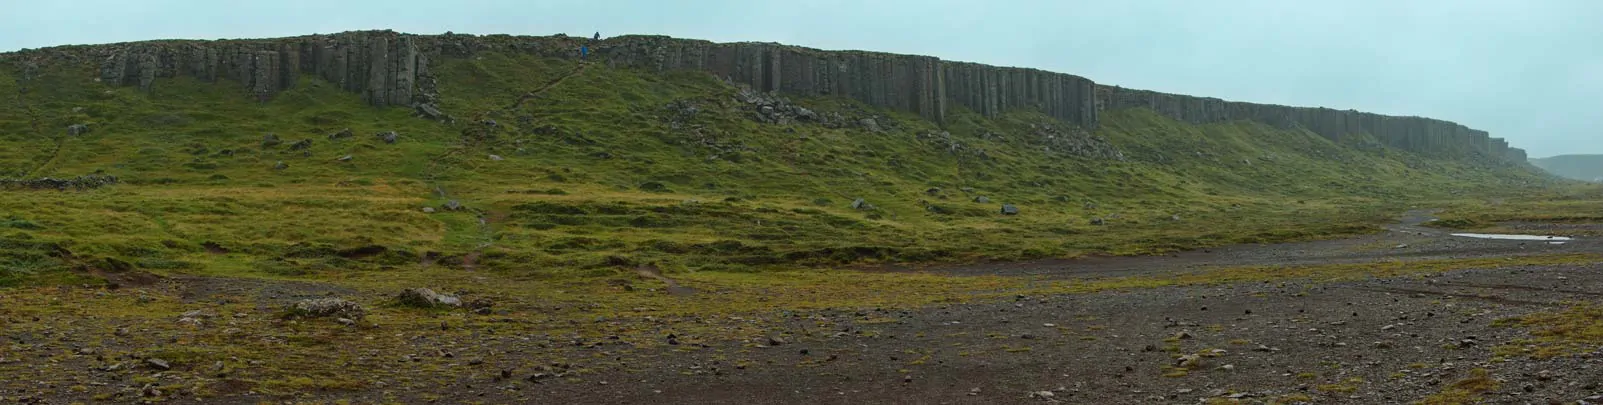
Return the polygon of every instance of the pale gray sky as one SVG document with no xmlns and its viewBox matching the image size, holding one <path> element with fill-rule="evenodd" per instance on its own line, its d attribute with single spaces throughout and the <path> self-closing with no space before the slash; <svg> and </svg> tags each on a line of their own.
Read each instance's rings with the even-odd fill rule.
<svg viewBox="0 0 1603 405">
<path fill-rule="evenodd" d="M 1105 84 L 1253 102 L 1326 107 L 1446 119 L 1491 132 L 1538 157 L 1569 153 L 1603 153 L 1603 22 L 1603 0 L 979 0 L 783 0 L 634 0 L 426 0 L 277 0 L 273 1 L 171 0 L 0 0 L 0 50 L 72 44 L 175 38 L 213 39 L 287 36 L 364 29 L 391 29 L 411 33 L 533 34 L 658 34 L 718 41 L 768 41 L 830 49 L 859 49 L 938 56 L 944 59 L 1036 68 L 1081 75 Z"/>
</svg>

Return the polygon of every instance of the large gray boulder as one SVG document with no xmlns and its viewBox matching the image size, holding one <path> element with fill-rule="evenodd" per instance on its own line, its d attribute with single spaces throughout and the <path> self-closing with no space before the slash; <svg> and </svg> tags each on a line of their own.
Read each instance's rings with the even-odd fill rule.
<svg viewBox="0 0 1603 405">
<path fill-rule="evenodd" d="M 295 303 L 289 309 L 289 316 L 294 317 L 316 318 L 333 317 L 349 319 L 362 319 L 366 313 L 365 308 L 354 302 L 338 298 L 318 298 L 303 300 Z"/>
<path fill-rule="evenodd" d="M 421 308 L 444 307 L 458 307 L 462 305 L 462 301 L 457 297 L 453 295 L 439 293 L 427 288 L 415 288 L 402 291 L 397 297 L 399 302 L 404 305 Z"/>
</svg>

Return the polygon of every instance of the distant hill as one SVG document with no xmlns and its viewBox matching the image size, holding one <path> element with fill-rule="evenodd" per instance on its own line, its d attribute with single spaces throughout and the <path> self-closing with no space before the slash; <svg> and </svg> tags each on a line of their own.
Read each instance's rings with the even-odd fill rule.
<svg viewBox="0 0 1603 405">
<path fill-rule="evenodd" d="M 1545 158 L 1531 159 L 1531 163 L 1547 171 L 1557 175 L 1578 180 L 1603 182 L 1603 155 L 1562 155 Z"/>
</svg>

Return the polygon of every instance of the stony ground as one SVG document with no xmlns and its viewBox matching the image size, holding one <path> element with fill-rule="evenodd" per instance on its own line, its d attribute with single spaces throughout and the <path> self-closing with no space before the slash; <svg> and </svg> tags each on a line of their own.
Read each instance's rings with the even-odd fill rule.
<svg viewBox="0 0 1603 405">
<path fill-rule="evenodd" d="M 1384 234 L 1337 241 L 1235 247 L 1170 256 L 979 264 L 923 270 L 962 277 L 977 274 L 1070 279 L 1180 274 L 1234 266 L 1269 266 L 1504 257 L 1511 264 L 1399 277 L 1333 281 L 1294 279 L 1228 284 L 1126 289 L 1078 294 L 1026 294 L 1004 299 L 899 309 L 861 308 L 685 316 L 518 316 L 536 311 L 584 314 L 584 308 L 502 308 L 479 316 L 463 310 L 434 311 L 423 321 L 284 320 L 275 313 L 283 304 L 306 298 L 376 294 L 326 283 L 206 278 L 169 278 L 153 284 L 108 291 L 79 288 L 1 292 L 0 402 L 43 403 L 324 403 L 844 403 L 996 404 L 1001 403 L 1292 403 L 1375 404 L 1412 402 L 1542 404 L 1603 403 L 1603 345 L 1577 346 L 1551 353 L 1552 344 L 1528 340 L 1532 329 L 1498 321 L 1530 314 L 1562 313 L 1578 302 L 1603 301 L 1603 261 L 1587 260 L 1545 265 L 1522 265 L 1522 258 L 1568 253 L 1603 253 L 1603 243 L 1582 238 L 1565 244 L 1467 239 L 1422 226 L 1429 215 L 1417 211 Z M 119 316 L 129 310 L 162 316 Z"/>
</svg>

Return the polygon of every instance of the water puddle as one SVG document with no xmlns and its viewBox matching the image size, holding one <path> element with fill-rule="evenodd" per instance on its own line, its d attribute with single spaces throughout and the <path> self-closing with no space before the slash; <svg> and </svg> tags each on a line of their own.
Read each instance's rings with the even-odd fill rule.
<svg viewBox="0 0 1603 405">
<path fill-rule="evenodd" d="M 1508 240 L 1535 241 L 1543 241 L 1560 242 L 1554 244 L 1562 244 L 1562 241 L 1568 241 L 1573 240 L 1569 237 L 1555 236 L 1529 235 L 1505 234 L 1487 234 L 1465 233 L 1454 233 L 1453 236 L 1487 239 Z"/>
</svg>

